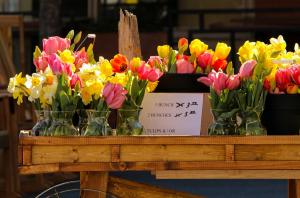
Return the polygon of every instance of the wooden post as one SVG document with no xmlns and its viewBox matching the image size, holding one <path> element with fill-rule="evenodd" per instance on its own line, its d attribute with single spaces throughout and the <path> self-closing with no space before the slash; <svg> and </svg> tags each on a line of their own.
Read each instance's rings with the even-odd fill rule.
<svg viewBox="0 0 300 198">
<path fill-rule="evenodd" d="M 288 198 L 300 198 L 300 180 L 293 179 L 289 179 L 291 180 L 288 180 Z"/>
<path fill-rule="evenodd" d="M 119 49 L 119 53 L 123 54 L 124 55 L 130 60 L 134 57 L 141 57 L 141 51 L 139 34 L 138 27 L 137 19 L 135 15 L 127 11 L 120 10 L 120 20 L 118 25 L 118 29 Z"/>
<path fill-rule="evenodd" d="M 104 198 L 108 197 L 106 196 L 108 181 L 108 176 L 109 176 L 108 172 L 81 172 L 80 175 L 80 185 L 81 189 L 87 189 L 96 190 L 94 191 L 85 190 L 81 191 L 81 197 L 84 198 Z M 100 191 L 98 192 L 95 191 Z"/>
</svg>

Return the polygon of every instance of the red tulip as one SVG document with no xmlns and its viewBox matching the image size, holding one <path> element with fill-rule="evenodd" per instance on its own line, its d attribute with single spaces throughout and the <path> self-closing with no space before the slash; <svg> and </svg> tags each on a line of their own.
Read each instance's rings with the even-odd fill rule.
<svg viewBox="0 0 300 198">
<path fill-rule="evenodd" d="M 114 109 L 118 109 L 122 107 L 124 100 L 125 102 L 127 91 L 119 84 L 117 84 L 107 83 L 104 88 L 102 94 L 105 99 L 106 103 L 107 104 L 109 108 Z"/>
<path fill-rule="evenodd" d="M 143 65 L 137 69 L 138 75 L 141 80 L 148 80 L 152 82 L 154 82 L 158 80 L 163 74 L 159 69 L 155 68 L 151 68 L 148 64 L 145 64 Z"/>
<path fill-rule="evenodd" d="M 219 71 L 219 69 L 222 69 L 220 70 L 225 71 L 227 65 L 227 61 L 224 59 L 219 59 L 215 60 L 212 64 L 212 68 L 216 71 Z"/>
<path fill-rule="evenodd" d="M 233 75 L 229 76 L 229 77 L 226 82 L 226 86 L 229 90 L 233 90 L 239 87 L 240 83 L 240 80 L 238 75 Z"/>
<path fill-rule="evenodd" d="M 42 55 L 35 59 L 33 60 L 35 61 L 33 61 L 37 71 L 43 71 L 47 68 L 48 64 L 48 58 L 49 56 L 44 52 L 42 52 Z"/>
<path fill-rule="evenodd" d="M 294 82 L 298 85 L 300 85 L 300 65 L 295 65 L 291 67 L 290 66 L 289 70 L 292 78 Z"/>
<path fill-rule="evenodd" d="M 115 55 L 113 59 L 110 60 L 110 62 L 113 68 L 113 72 L 122 73 L 126 71 L 127 71 L 128 67 L 128 62 L 127 58 L 123 55 L 122 54 L 118 54 L 116 55 Z"/>
<path fill-rule="evenodd" d="M 83 63 L 88 63 L 89 60 L 88 59 L 87 53 L 86 52 L 84 48 L 82 49 L 81 50 L 74 53 L 75 57 L 75 59 L 74 63 L 77 70 L 79 70 L 79 68 L 81 68 Z"/>
<path fill-rule="evenodd" d="M 81 87 L 82 87 L 82 81 L 78 75 L 77 74 L 73 74 L 70 81 L 71 88 L 74 89 L 77 84 Z"/>
<path fill-rule="evenodd" d="M 59 51 L 61 51 L 61 52 L 70 47 L 70 40 L 68 39 L 63 38 L 56 36 L 52 37 L 47 38 L 49 39 L 43 39 L 43 50 L 46 54 L 50 55 Z"/>
<path fill-rule="evenodd" d="M 204 72 L 205 70 L 207 67 L 207 66 L 211 65 L 212 61 L 212 54 L 208 52 L 204 52 L 204 53 L 198 56 L 197 59 L 197 63 L 203 70 Z M 217 69 L 216 71 L 218 71 Z"/>
<path fill-rule="evenodd" d="M 277 70 L 277 71 L 275 75 L 276 87 L 278 87 L 280 91 L 284 91 L 286 90 L 288 85 L 291 84 L 291 78 L 290 73 L 288 69 L 281 69 Z"/>
<path fill-rule="evenodd" d="M 182 58 L 182 59 L 177 60 L 176 63 L 177 73 L 193 73 L 195 69 L 193 64 L 186 60 Z"/>
<path fill-rule="evenodd" d="M 249 60 L 245 62 L 241 65 L 239 72 L 239 74 L 237 74 L 241 77 L 239 78 L 247 78 L 251 77 L 255 66 L 256 66 L 257 62 L 254 60 Z"/>
</svg>

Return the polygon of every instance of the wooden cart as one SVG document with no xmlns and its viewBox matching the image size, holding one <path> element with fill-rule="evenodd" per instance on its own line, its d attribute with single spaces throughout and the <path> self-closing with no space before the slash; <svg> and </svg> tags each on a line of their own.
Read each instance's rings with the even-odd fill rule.
<svg viewBox="0 0 300 198">
<path fill-rule="evenodd" d="M 151 171 L 159 179 L 289 179 L 289 197 L 300 197 L 300 186 L 298 180 L 300 177 L 300 136 L 260 136 L 238 137 L 202 136 L 198 137 L 190 136 L 112 136 L 110 137 L 20 137 L 19 148 L 19 170 L 20 174 L 32 174 L 62 172 L 81 172 L 81 187 L 90 188 L 94 188 L 105 191 L 107 187 L 108 171 Z"/>
</svg>

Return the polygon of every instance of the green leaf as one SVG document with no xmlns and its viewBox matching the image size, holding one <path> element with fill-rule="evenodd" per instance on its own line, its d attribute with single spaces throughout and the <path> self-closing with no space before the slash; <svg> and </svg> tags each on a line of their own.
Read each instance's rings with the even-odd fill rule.
<svg viewBox="0 0 300 198">
<path fill-rule="evenodd" d="M 69 97 L 66 92 L 62 91 L 61 91 L 59 95 L 60 105 L 61 105 L 61 109 L 64 111 L 73 110 L 68 108 L 70 106 L 71 102 Z"/>
<path fill-rule="evenodd" d="M 176 73 L 176 54 L 174 50 L 170 50 L 169 60 L 168 65 L 168 72 L 171 73 Z"/>
<path fill-rule="evenodd" d="M 134 99 L 132 100 L 136 102 L 136 99 L 138 95 L 138 93 L 140 89 L 139 82 L 137 77 L 133 77 L 133 79 L 131 84 L 130 93 L 132 99 Z"/>
<path fill-rule="evenodd" d="M 74 30 L 70 30 L 67 35 L 66 38 L 72 40 L 74 36 Z"/>
<path fill-rule="evenodd" d="M 33 58 L 35 59 L 41 56 L 42 52 L 41 54 L 41 51 L 37 45 L 35 48 L 35 50 L 33 54 Z"/>
<path fill-rule="evenodd" d="M 78 42 L 81 40 L 82 32 L 80 31 L 81 32 L 77 33 L 74 39 L 74 44 L 80 43 Z"/>
</svg>

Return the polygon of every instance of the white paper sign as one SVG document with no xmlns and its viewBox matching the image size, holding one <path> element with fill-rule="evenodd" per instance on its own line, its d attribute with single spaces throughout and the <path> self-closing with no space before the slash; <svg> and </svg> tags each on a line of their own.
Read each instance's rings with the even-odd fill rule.
<svg viewBox="0 0 300 198">
<path fill-rule="evenodd" d="M 145 96 L 142 104 L 143 110 L 141 111 L 140 120 L 144 127 L 144 134 L 149 135 L 200 135 L 201 123 L 202 110 L 203 104 L 203 93 L 147 93 Z"/>
</svg>

